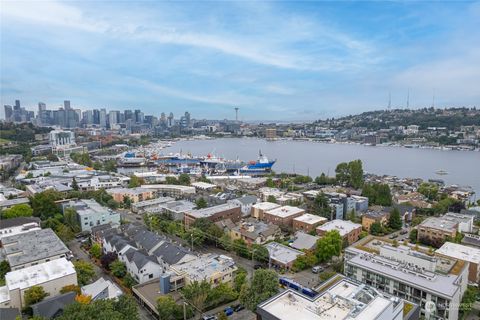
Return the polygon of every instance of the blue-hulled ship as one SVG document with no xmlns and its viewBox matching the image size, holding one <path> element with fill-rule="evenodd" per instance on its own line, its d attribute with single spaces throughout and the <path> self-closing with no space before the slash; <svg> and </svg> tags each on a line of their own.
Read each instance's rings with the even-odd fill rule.
<svg viewBox="0 0 480 320">
<path fill-rule="evenodd" d="M 257 161 L 251 161 L 247 164 L 244 166 L 240 168 L 240 173 L 256 174 L 260 174 L 267 173 L 271 171 L 273 165 L 275 164 L 276 160 L 271 161 L 259 151 L 259 157 Z"/>
</svg>

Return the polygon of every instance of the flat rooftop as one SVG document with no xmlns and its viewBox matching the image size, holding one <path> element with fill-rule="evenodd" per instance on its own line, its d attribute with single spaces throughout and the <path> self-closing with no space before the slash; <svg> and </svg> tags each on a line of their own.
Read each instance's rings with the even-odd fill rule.
<svg viewBox="0 0 480 320">
<path fill-rule="evenodd" d="M 271 259 L 275 260 L 284 264 L 287 264 L 295 260 L 299 256 L 304 254 L 303 252 L 289 247 L 276 242 L 271 242 L 266 245 L 266 247 L 269 253 Z"/>
<path fill-rule="evenodd" d="M 283 206 L 281 207 L 269 210 L 266 213 L 282 218 L 285 218 L 305 212 L 304 209 L 298 208 L 299 207 L 287 206 Z"/>
<path fill-rule="evenodd" d="M 465 261 L 471 262 L 476 264 L 480 264 L 480 249 L 451 242 L 447 242 L 442 245 L 442 247 L 435 251 L 437 254 L 441 254 L 446 256 L 451 257 Z"/>
<path fill-rule="evenodd" d="M 197 218 L 207 218 L 217 213 L 236 208 L 240 208 L 240 206 L 236 204 L 230 203 L 226 203 L 219 205 L 215 206 L 197 210 L 193 210 L 188 213 L 189 215 L 194 217 Z"/>
<path fill-rule="evenodd" d="M 175 190 L 180 191 L 184 193 L 190 193 L 194 194 L 195 192 L 195 187 L 190 186 L 178 185 L 158 184 L 152 184 L 150 185 L 142 185 L 141 188 L 150 189 L 155 189 L 166 190 L 164 189 Z"/>
<path fill-rule="evenodd" d="M 161 197 L 153 199 L 142 201 L 133 204 L 131 205 L 137 208 L 140 208 L 154 205 L 161 204 L 168 202 L 174 201 L 176 199 L 169 197 Z"/>
<path fill-rule="evenodd" d="M 66 246 L 51 229 L 43 229 L 39 230 L 33 231 L 2 238 L 3 249 L 7 260 L 12 268 L 21 265 L 55 256 L 69 253 L 70 251 Z"/>
<path fill-rule="evenodd" d="M 164 203 L 159 207 L 175 212 L 186 212 L 191 210 L 195 208 L 196 204 L 190 201 L 184 200 L 177 200 L 179 201 L 175 201 Z"/>
<path fill-rule="evenodd" d="M 341 220 L 337 219 L 328 222 L 316 228 L 317 230 L 321 230 L 326 232 L 334 230 L 338 231 L 342 237 L 346 235 L 352 231 L 358 228 L 360 228 L 363 226 L 360 224 L 354 223 L 350 221 L 346 220 Z"/>
<path fill-rule="evenodd" d="M 182 263 L 171 266 L 173 267 L 171 268 L 182 273 L 186 273 L 191 280 L 200 282 L 204 280 L 208 280 L 216 274 L 220 274 L 232 272 L 236 270 L 237 268 L 233 259 L 225 255 L 209 254 L 199 256 L 195 259 Z"/>
<path fill-rule="evenodd" d="M 401 300 L 385 296 L 376 290 L 367 286 L 342 277 L 341 280 L 331 286 L 313 299 L 305 296 L 291 289 L 285 291 L 258 306 L 261 313 L 265 312 L 281 320 L 285 319 L 308 320 L 376 319 L 389 307 L 391 307 L 391 313 L 397 307 Z"/>
<path fill-rule="evenodd" d="M 212 189 L 216 187 L 216 185 L 214 184 L 203 182 L 194 182 L 190 185 L 196 188 L 205 189 Z"/>
<path fill-rule="evenodd" d="M 252 205 L 252 209 L 253 208 L 265 211 L 266 211 L 281 207 L 280 206 L 280 205 L 275 203 L 269 202 L 262 202 Z"/>
<path fill-rule="evenodd" d="M 294 221 L 297 221 L 309 224 L 315 224 L 325 222 L 328 220 L 327 218 L 316 215 L 306 213 L 301 216 L 294 218 Z"/>
<path fill-rule="evenodd" d="M 152 191 L 147 188 L 144 188 L 144 186 L 140 187 L 134 188 L 116 188 L 106 189 L 107 193 L 112 194 L 118 193 L 133 194 L 141 194 L 146 192 L 150 192 Z"/>
<path fill-rule="evenodd" d="M 21 290 L 27 288 L 70 275 L 74 274 L 76 273 L 73 263 L 63 258 L 61 258 L 22 269 L 9 272 L 5 277 L 6 284 L 9 290 L 19 289 Z"/>
<path fill-rule="evenodd" d="M 451 232 L 457 229 L 458 222 L 457 220 L 452 218 L 438 217 L 429 217 L 420 224 L 419 227 L 431 228 L 434 229 L 447 231 Z"/>
<path fill-rule="evenodd" d="M 450 299 L 460 290 L 460 286 L 457 283 L 459 277 L 458 275 L 450 274 L 445 275 L 439 273 L 416 271 L 410 268 L 406 268 L 405 263 L 393 260 L 373 254 L 367 253 L 364 252 L 353 257 L 347 261 L 347 264 L 356 266 L 362 269 L 370 270 L 376 274 L 380 274 L 386 277 L 395 279 L 402 283 L 408 283 L 408 285 L 421 289 L 427 289 L 428 291 L 435 292 L 436 295 Z"/>
</svg>

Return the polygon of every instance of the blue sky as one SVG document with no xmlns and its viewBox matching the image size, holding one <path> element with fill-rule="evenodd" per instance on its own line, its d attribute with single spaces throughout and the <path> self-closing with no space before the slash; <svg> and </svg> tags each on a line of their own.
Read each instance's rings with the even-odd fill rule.
<svg viewBox="0 0 480 320">
<path fill-rule="evenodd" d="M 217 2 L 157 1 L 1 1 L 1 104 L 12 104 L 15 99 L 21 99 L 23 105 L 34 109 L 38 101 L 43 101 L 51 108 L 57 107 L 65 99 L 71 99 L 73 107 L 113 109 L 140 108 L 147 113 L 156 115 L 171 111 L 178 115 L 187 110 L 196 118 L 233 118 L 233 106 L 239 106 L 242 120 L 311 120 L 385 108 L 391 91 L 393 107 L 405 107 L 407 94 L 410 90 L 410 108 L 430 107 L 434 93 L 437 106 L 480 106 L 480 2 L 346 2 L 228 1 Z"/>
</svg>

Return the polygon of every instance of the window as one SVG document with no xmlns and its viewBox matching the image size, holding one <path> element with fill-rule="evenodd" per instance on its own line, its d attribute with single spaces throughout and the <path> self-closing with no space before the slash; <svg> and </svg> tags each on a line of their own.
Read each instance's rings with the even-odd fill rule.
<svg viewBox="0 0 480 320">
<path fill-rule="evenodd" d="M 153 274 L 149 274 L 149 279 L 153 278 Z"/>
</svg>

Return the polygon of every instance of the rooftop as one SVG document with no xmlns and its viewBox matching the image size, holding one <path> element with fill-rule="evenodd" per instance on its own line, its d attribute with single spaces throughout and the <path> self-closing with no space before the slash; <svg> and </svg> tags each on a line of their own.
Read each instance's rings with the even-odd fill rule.
<svg viewBox="0 0 480 320">
<path fill-rule="evenodd" d="M 342 277 L 339 281 L 330 286 L 313 299 L 305 296 L 291 289 L 289 289 L 279 294 L 259 305 L 259 314 L 265 312 L 280 320 L 286 319 L 307 320 L 328 320 L 335 319 L 339 320 L 348 319 L 376 319 L 385 312 L 386 308 L 391 308 L 390 311 L 392 317 L 397 307 L 403 307 L 402 300 L 387 296 L 372 288 L 362 284 L 359 284 L 347 278 Z"/>
<path fill-rule="evenodd" d="M 419 225 L 420 229 L 422 227 L 435 229 L 447 231 L 451 232 L 457 229 L 458 223 L 459 222 L 455 219 L 442 217 L 430 217 L 425 220 Z"/>
<path fill-rule="evenodd" d="M 435 251 L 437 254 L 441 254 L 450 257 L 478 264 L 480 264 L 480 249 L 459 244 L 450 242 L 447 242 L 442 245 L 442 247 Z"/>
<path fill-rule="evenodd" d="M 169 197 L 160 197 L 154 199 L 142 201 L 132 204 L 133 207 L 140 208 L 154 205 L 161 204 L 173 201 L 176 199 Z"/>
<path fill-rule="evenodd" d="M 346 235 L 352 231 L 358 228 L 360 228 L 363 226 L 360 224 L 354 223 L 350 221 L 346 220 L 341 220 L 337 219 L 328 222 L 316 228 L 317 230 L 321 230 L 326 232 L 334 230 L 340 231 L 339 232 L 342 237 Z"/>
<path fill-rule="evenodd" d="M 21 265 L 55 256 L 69 253 L 70 251 L 65 245 L 51 229 L 43 229 L 32 231 L 27 233 L 23 233 L 3 238 L 2 243 L 4 252 L 9 263 L 12 268 Z"/>
<path fill-rule="evenodd" d="M 64 258 L 60 258 L 47 262 L 22 269 L 9 272 L 5 277 L 6 284 L 9 290 L 21 289 L 21 290 L 50 281 L 70 275 L 75 274 L 76 272 L 73 264 Z"/>
<path fill-rule="evenodd" d="M 317 242 L 320 238 L 316 236 L 313 236 L 309 234 L 299 231 L 295 234 L 295 240 L 289 245 L 292 247 L 299 250 L 308 249 L 310 249 L 315 246 Z"/>
<path fill-rule="evenodd" d="M 1 219 L 0 222 L 0 229 L 10 228 L 12 227 L 21 226 L 26 224 L 35 223 L 39 226 L 41 221 L 39 218 L 35 217 L 15 217 L 17 218 L 5 219 Z"/>
<path fill-rule="evenodd" d="M 280 205 L 275 203 L 269 202 L 259 202 L 261 203 L 257 203 L 253 205 L 252 204 L 252 209 L 253 208 L 265 211 L 266 211 L 281 207 L 280 206 Z"/>
<path fill-rule="evenodd" d="M 236 208 L 240 208 L 240 206 L 236 204 L 232 203 L 224 203 L 226 204 L 222 204 L 215 206 L 202 209 L 194 210 L 190 211 L 188 214 L 196 218 L 206 218 L 212 216 L 217 213 Z"/>
<path fill-rule="evenodd" d="M 271 242 L 266 245 L 265 245 L 268 250 L 271 259 L 275 260 L 284 264 L 287 264 L 295 260 L 300 255 L 304 255 L 304 253 L 300 251 L 276 242 Z"/>
<path fill-rule="evenodd" d="M 190 185 L 196 188 L 203 189 L 212 189 L 216 187 L 216 185 L 214 184 L 203 182 L 194 182 Z"/>
<path fill-rule="evenodd" d="M 320 223 L 325 222 L 328 220 L 327 218 L 316 215 L 306 213 L 301 216 L 294 218 L 294 221 L 298 221 L 309 224 L 316 224 Z"/>
<path fill-rule="evenodd" d="M 305 210 L 297 207 L 289 206 L 283 206 L 278 208 L 272 209 L 267 211 L 268 214 L 276 216 L 281 218 L 285 218 L 305 212 L 303 211 Z"/>
<path fill-rule="evenodd" d="M 131 188 L 115 188 L 107 189 L 106 191 L 110 194 L 120 193 L 131 194 L 135 194 L 137 195 L 142 194 L 146 192 L 150 192 L 151 190 L 142 186 L 143 187 Z"/>
<path fill-rule="evenodd" d="M 177 190 L 186 193 L 195 193 L 195 187 L 190 186 L 178 185 L 158 184 L 153 184 L 149 185 L 142 185 L 141 188 L 150 189 L 164 189 Z"/>
<path fill-rule="evenodd" d="M 235 262 L 232 258 L 224 255 L 210 254 L 200 255 L 197 259 L 195 259 L 185 262 L 178 264 L 173 265 L 172 268 L 181 273 L 186 273 L 188 278 L 192 281 L 200 281 L 209 279 L 217 274 L 228 273 L 236 270 Z"/>
</svg>

